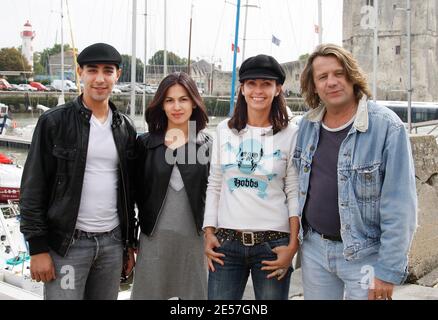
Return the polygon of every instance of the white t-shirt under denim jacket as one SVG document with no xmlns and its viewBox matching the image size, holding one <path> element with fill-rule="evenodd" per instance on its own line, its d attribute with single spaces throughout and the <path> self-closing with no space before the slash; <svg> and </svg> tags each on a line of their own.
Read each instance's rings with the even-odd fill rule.
<svg viewBox="0 0 438 320">
<path fill-rule="evenodd" d="M 249 231 L 271 231 L 290 232 L 289 217 L 298 216 L 298 173 L 292 162 L 298 131 L 298 127 L 291 122 L 288 127 L 273 135 L 272 127 L 260 128 L 248 126 L 239 133 L 235 130 L 228 129 L 228 119 L 219 124 L 216 130 L 216 135 L 213 140 L 213 144 L 210 173 L 207 191 L 205 214 L 203 227 L 210 227 Z"/>
</svg>

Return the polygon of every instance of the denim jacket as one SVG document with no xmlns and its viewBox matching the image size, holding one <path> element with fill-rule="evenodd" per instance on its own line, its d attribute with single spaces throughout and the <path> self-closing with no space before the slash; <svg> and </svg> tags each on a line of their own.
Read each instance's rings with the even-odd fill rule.
<svg viewBox="0 0 438 320">
<path fill-rule="evenodd" d="M 375 105 L 365 97 L 360 101 L 354 124 L 340 147 L 337 167 L 338 185 L 338 201 L 345 260 L 360 259 L 374 253 L 378 253 L 378 260 L 374 268 L 374 276 L 381 280 L 395 284 L 402 284 L 407 278 L 408 253 L 416 226 L 416 217 L 417 203 L 414 167 L 409 138 L 404 126 L 395 113 L 385 107 Z M 321 124 L 326 108 L 322 106 L 308 112 L 301 121 L 293 162 L 299 171 L 299 211 L 301 218 L 306 200 L 312 168 L 312 162 L 318 143 Z M 299 236 L 300 242 L 304 241 L 302 227 Z"/>
</svg>

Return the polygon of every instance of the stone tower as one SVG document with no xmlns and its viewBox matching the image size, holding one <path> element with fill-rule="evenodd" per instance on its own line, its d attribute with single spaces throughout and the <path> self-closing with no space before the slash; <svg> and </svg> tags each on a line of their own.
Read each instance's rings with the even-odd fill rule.
<svg viewBox="0 0 438 320">
<path fill-rule="evenodd" d="M 382 100 L 407 100 L 406 90 L 408 81 L 407 50 L 407 26 L 406 11 L 401 9 L 406 9 L 406 0 L 379 0 L 379 33 L 377 99 Z M 412 48 L 412 75 L 413 101 L 438 101 L 438 27 L 437 23 L 438 15 L 438 0 L 411 0 L 412 12 L 411 38 Z M 373 25 L 369 26 L 368 14 L 370 6 L 374 7 L 374 0 L 344 0 L 343 27 L 343 44 L 345 48 L 353 53 L 368 76 L 371 85 L 373 77 L 373 44 L 374 34 Z"/>
</svg>

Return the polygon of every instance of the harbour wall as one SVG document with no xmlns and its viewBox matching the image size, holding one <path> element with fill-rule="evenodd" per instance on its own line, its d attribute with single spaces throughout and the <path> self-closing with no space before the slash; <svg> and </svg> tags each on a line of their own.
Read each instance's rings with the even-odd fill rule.
<svg viewBox="0 0 438 320">
<path fill-rule="evenodd" d="M 438 146 L 435 137 L 430 135 L 412 135 L 410 139 L 411 143 L 415 167 L 416 185 L 418 200 L 418 216 L 417 227 L 409 255 L 409 277 L 411 282 L 418 280 L 438 267 Z"/>
<path fill-rule="evenodd" d="M 11 112 L 14 113 L 22 113 L 27 111 L 29 107 L 35 108 L 39 104 L 43 105 L 50 108 L 56 106 L 58 103 L 59 92 L 40 93 L 38 92 L 25 93 L 9 92 L 0 92 L 0 103 L 8 105 Z M 230 103 L 230 96 L 202 96 L 209 116 L 223 117 L 228 115 Z M 123 112 L 129 113 L 129 108 L 131 97 L 130 93 L 124 93 L 120 94 L 112 94 L 111 101 Z M 292 98 L 290 99 L 286 99 L 288 105 L 292 111 L 307 111 L 302 98 Z M 141 114 L 143 102 L 143 94 L 137 94 L 135 103 L 136 107 L 136 114 Z M 66 102 L 70 101 L 76 97 L 78 93 L 65 93 L 65 100 Z M 146 106 L 150 103 L 154 95 L 146 95 Z"/>
</svg>

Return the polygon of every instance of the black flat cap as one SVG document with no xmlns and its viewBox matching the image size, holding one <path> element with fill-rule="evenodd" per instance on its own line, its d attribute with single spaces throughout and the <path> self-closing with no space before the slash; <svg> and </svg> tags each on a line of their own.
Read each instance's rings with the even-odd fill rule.
<svg viewBox="0 0 438 320">
<path fill-rule="evenodd" d="M 242 82 L 249 79 L 268 79 L 277 80 L 280 84 L 284 83 L 286 76 L 284 69 L 281 66 L 272 56 L 265 55 L 261 54 L 247 59 L 243 62 L 239 71 L 239 81 Z"/>
<path fill-rule="evenodd" d="M 122 59 L 120 54 L 113 46 L 103 43 L 96 43 L 87 47 L 78 55 L 77 60 L 78 64 L 82 67 L 87 64 L 105 63 L 106 64 L 115 64 L 119 69 Z"/>
</svg>

